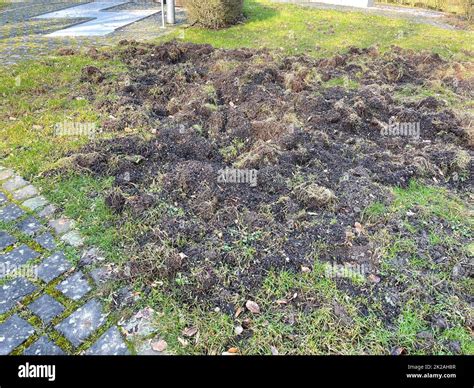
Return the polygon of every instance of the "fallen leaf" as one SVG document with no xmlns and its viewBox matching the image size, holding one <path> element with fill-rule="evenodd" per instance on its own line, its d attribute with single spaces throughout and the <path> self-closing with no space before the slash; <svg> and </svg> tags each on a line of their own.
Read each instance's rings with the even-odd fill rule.
<svg viewBox="0 0 474 388">
<path fill-rule="evenodd" d="M 242 326 L 238 325 L 240 326 L 236 326 L 234 330 L 234 331 L 237 336 L 241 334 L 244 330 Z"/>
<path fill-rule="evenodd" d="M 286 304 L 289 302 L 285 299 L 280 299 L 275 302 L 278 304 Z"/>
<path fill-rule="evenodd" d="M 167 347 L 167 342 L 163 340 L 158 340 L 160 341 L 154 342 L 151 345 L 151 346 L 154 351 L 159 352 L 163 352 Z"/>
<path fill-rule="evenodd" d="M 301 266 L 301 270 L 303 273 L 307 273 L 311 272 L 311 269 L 310 268 L 305 266 Z"/>
<path fill-rule="evenodd" d="M 246 303 L 246 307 L 250 312 L 254 314 L 258 314 L 260 313 L 260 309 L 259 305 L 256 302 L 249 300 Z"/>
<path fill-rule="evenodd" d="M 183 335 L 187 337 L 191 337 L 193 336 L 198 332 L 198 328 L 196 327 L 186 327 L 182 332 Z"/>
<path fill-rule="evenodd" d="M 242 307 L 238 307 L 235 313 L 234 317 L 237 318 L 238 318 L 241 313 L 242 313 L 243 309 Z"/>
<path fill-rule="evenodd" d="M 235 347 L 232 347 L 228 349 L 228 353 L 233 353 L 231 354 L 239 353 L 239 349 Z"/>
</svg>

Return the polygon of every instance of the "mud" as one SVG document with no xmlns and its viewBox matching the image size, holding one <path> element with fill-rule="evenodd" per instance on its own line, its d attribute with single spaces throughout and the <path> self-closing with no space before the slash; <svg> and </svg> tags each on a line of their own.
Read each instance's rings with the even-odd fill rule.
<svg viewBox="0 0 474 388">
<path fill-rule="evenodd" d="M 367 237 L 384 227 L 401 234 L 400 225 L 368 225 L 362 235 L 355 224 L 365 222 L 364 211 L 374 202 L 389 206 L 393 199 L 390 187 L 405 187 L 415 179 L 463 193 L 472 189 L 472 135 L 466 121 L 439 99 L 432 97 L 404 103 L 395 98 L 397 90 L 407 85 L 423 85 L 439 81 L 460 98 L 473 98 L 473 79 L 463 79 L 458 67 L 467 65 L 450 63 L 433 54 L 412 52 L 395 48 L 381 55 L 376 48 L 352 49 L 346 54 L 318 60 L 303 56 L 283 58 L 269 52 L 246 49 L 220 51 L 209 46 L 170 42 L 161 46 L 125 41 L 111 55 L 125 62 L 129 70 L 118 78 L 89 65 L 82 71 L 82 90 L 103 114 L 102 129 L 117 132 L 115 140 L 94 143 L 72 157 L 73 165 L 99 175 L 116 177 L 113 190 L 105 195 L 107 205 L 121 216 L 122 222 L 139 219 L 141 227 L 130 250 L 130 281 L 140 278 L 150 285 L 158 279 L 169 279 L 170 290 L 189 303 L 203 303 L 232 314 L 237 306 L 257 292 L 262 281 L 270 270 L 300 271 L 302 266 L 311 267 L 315 259 L 338 262 L 369 263 L 374 274 L 378 272 L 379 246 Z M 383 278 L 380 283 L 355 291 L 383 301 L 384 308 L 379 312 L 388 321 L 394 320 L 403 304 L 403 296 L 386 299 L 388 295 L 404 295 L 410 285 Z M 219 171 L 226 168 L 257 170 L 257 184 L 218 182 Z M 384 136 L 384 125 L 390 122 L 419 124 L 419 136 Z M 439 266 L 449 266 L 447 247 L 426 254 L 440 259 Z M 425 237 L 420 236 L 418 249 L 422 251 L 429 249 Z M 97 98 L 94 91 L 98 84 L 103 95 L 113 95 L 117 98 Z M 137 130 L 146 131 L 146 136 L 126 134 Z M 342 86 L 329 86 L 331 81 L 342 79 Z M 340 288 L 349 287 L 346 280 L 338 280 Z"/>
</svg>

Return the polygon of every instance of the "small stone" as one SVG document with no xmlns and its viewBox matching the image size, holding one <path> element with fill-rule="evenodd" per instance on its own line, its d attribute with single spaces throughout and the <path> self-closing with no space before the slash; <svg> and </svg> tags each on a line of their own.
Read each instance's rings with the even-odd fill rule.
<svg viewBox="0 0 474 388">
<path fill-rule="evenodd" d="M 97 342 L 88 349 L 85 354 L 90 355 L 129 355 L 130 353 L 120 333 L 116 327 L 112 327 L 99 338 Z"/>
<path fill-rule="evenodd" d="M 78 309 L 62 322 L 54 327 L 60 332 L 76 347 L 82 343 L 94 332 L 101 326 L 104 324 L 106 317 L 102 312 L 102 308 L 99 301 L 94 299 Z"/>
<path fill-rule="evenodd" d="M 52 255 L 48 258 L 43 261 L 37 268 L 37 274 L 40 279 L 47 283 L 51 281 L 64 273 L 72 267 L 71 263 L 67 260 L 63 252 L 57 252 Z"/>
<path fill-rule="evenodd" d="M 133 337 L 131 338 L 140 337 L 146 337 L 152 334 L 157 331 L 152 324 L 155 313 L 156 312 L 152 309 L 148 307 L 139 311 L 125 323 L 122 327 L 127 337 Z"/>
<path fill-rule="evenodd" d="M 31 197 L 38 195 L 38 191 L 37 190 L 34 186 L 30 185 L 27 186 L 22 188 L 14 192 L 13 193 L 12 195 L 15 200 L 20 201 L 24 200 Z"/>
<path fill-rule="evenodd" d="M 3 250 L 8 247 L 12 245 L 17 241 L 16 238 L 3 231 L 0 231 L 0 250 Z"/>
<path fill-rule="evenodd" d="M 61 240 L 65 242 L 65 243 L 77 248 L 82 246 L 84 245 L 84 241 L 82 237 L 78 231 L 74 230 L 71 230 L 73 231 L 68 232 L 61 237 Z"/>
<path fill-rule="evenodd" d="M 7 191 L 12 192 L 21 188 L 28 185 L 30 183 L 25 180 L 19 176 L 15 176 L 3 183 L 2 187 Z"/>
<path fill-rule="evenodd" d="M 50 220 L 49 223 L 50 227 L 53 228 L 56 233 L 57 234 L 61 235 L 69 231 L 73 228 L 75 224 L 73 220 L 68 219 L 64 218 L 59 218 L 61 219 Z"/>
<path fill-rule="evenodd" d="M 0 181 L 7 179 L 13 176 L 13 171 L 9 169 L 4 169 L 0 171 Z"/>
<path fill-rule="evenodd" d="M 113 272 L 107 267 L 99 267 L 101 268 L 96 268 L 92 269 L 89 273 L 96 285 L 104 284 L 105 283 L 113 278 L 114 276 Z"/>
<path fill-rule="evenodd" d="M 65 355 L 65 352 L 59 347 L 51 341 L 46 337 L 42 335 L 36 342 L 31 345 L 24 351 L 23 355 L 34 356 L 48 356 Z"/>
<path fill-rule="evenodd" d="M 120 288 L 118 292 L 113 294 L 113 301 L 117 309 L 122 309 L 123 307 L 127 307 L 131 306 L 136 303 L 139 299 L 139 295 L 133 292 L 129 287 L 125 286 L 121 288 Z"/>
<path fill-rule="evenodd" d="M 25 212 L 15 204 L 8 204 L 8 205 L 2 208 L 0 208 L 0 221 L 6 222 L 10 222 L 15 220 L 22 216 Z"/>
<path fill-rule="evenodd" d="M 53 237 L 50 232 L 46 232 L 41 235 L 35 238 L 35 242 L 36 242 L 43 248 L 47 250 L 53 250 L 56 248 L 56 244 Z"/>
<path fill-rule="evenodd" d="M 7 320 L 4 323 L 0 324 L 0 355 L 6 355 L 8 354 L 34 334 L 34 328 L 27 322 L 15 314 Z"/>
<path fill-rule="evenodd" d="M 29 305 L 29 309 L 36 315 L 41 319 L 44 324 L 48 324 L 56 317 L 64 311 L 64 306 L 59 302 L 57 300 L 46 294 L 44 294 L 36 300 Z"/>
<path fill-rule="evenodd" d="M 26 279 L 21 277 L 18 277 L 0 286 L 0 314 L 3 314 L 7 312 L 25 297 L 30 294 L 36 290 L 36 286 Z"/>
<path fill-rule="evenodd" d="M 44 218 L 48 218 L 52 216 L 53 216 L 56 211 L 57 210 L 55 206 L 51 204 L 49 204 L 43 209 L 39 212 L 38 211 L 38 216 Z"/>
<path fill-rule="evenodd" d="M 77 272 L 72 275 L 60 283 L 56 288 L 59 291 L 71 299 L 76 301 L 80 299 L 88 293 L 91 289 L 91 288 L 85 276 L 82 272 Z"/>
<path fill-rule="evenodd" d="M 33 217 L 29 217 L 17 224 L 17 228 L 23 233 L 29 236 L 33 236 L 43 229 L 44 228 L 42 224 L 37 220 Z"/>
<path fill-rule="evenodd" d="M 37 258 L 40 254 L 27 246 L 23 244 L 9 252 L 0 256 L 0 264 L 2 264 L 3 272 L 4 273 L 0 273 L 0 279 L 5 276 L 9 273 L 16 270 L 30 261 Z"/>
<path fill-rule="evenodd" d="M 0 205 L 2 205 L 8 201 L 8 198 L 4 194 L 0 192 Z"/>
<path fill-rule="evenodd" d="M 32 211 L 34 211 L 48 204 L 47 200 L 44 197 L 40 196 L 36 196 L 25 201 L 22 205 L 23 206 Z"/>
</svg>

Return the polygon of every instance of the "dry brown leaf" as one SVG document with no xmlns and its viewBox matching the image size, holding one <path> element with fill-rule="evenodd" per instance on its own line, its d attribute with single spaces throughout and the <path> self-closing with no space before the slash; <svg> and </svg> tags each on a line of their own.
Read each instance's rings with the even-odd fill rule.
<svg viewBox="0 0 474 388">
<path fill-rule="evenodd" d="M 250 312 L 254 314 L 258 314 L 260 313 L 260 309 L 259 305 L 256 302 L 249 300 L 246 303 L 246 307 Z"/>
<path fill-rule="evenodd" d="M 238 318 L 238 316 L 242 313 L 243 309 L 242 307 L 238 307 L 236 311 L 234 316 L 236 317 L 234 318 Z"/>
<path fill-rule="evenodd" d="M 163 352 L 167 347 L 167 342 L 163 340 L 158 340 L 160 341 L 154 342 L 151 345 L 151 346 L 154 351 L 159 352 Z"/>
<path fill-rule="evenodd" d="M 191 337 L 193 336 L 198 332 L 198 328 L 196 327 L 186 327 L 182 332 L 183 335 L 187 337 Z"/>
<path fill-rule="evenodd" d="M 228 353 L 233 353 L 231 354 L 239 353 L 239 349 L 235 347 L 232 347 L 228 349 Z"/>
</svg>

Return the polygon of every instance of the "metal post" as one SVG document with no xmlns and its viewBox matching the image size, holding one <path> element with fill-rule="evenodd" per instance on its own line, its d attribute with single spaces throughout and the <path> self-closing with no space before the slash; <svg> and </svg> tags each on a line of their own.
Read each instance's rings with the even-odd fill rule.
<svg viewBox="0 0 474 388">
<path fill-rule="evenodd" d="M 175 0 L 167 0 L 167 23 L 170 24 L 175 24 Z"/>
<path fill-rule="evenodd" d="M 162 20 L 162 28 L 165 28 L 165 13 L 164 4 L 164 0 L 161 0 L 161 4 Z"/>
</svg>

